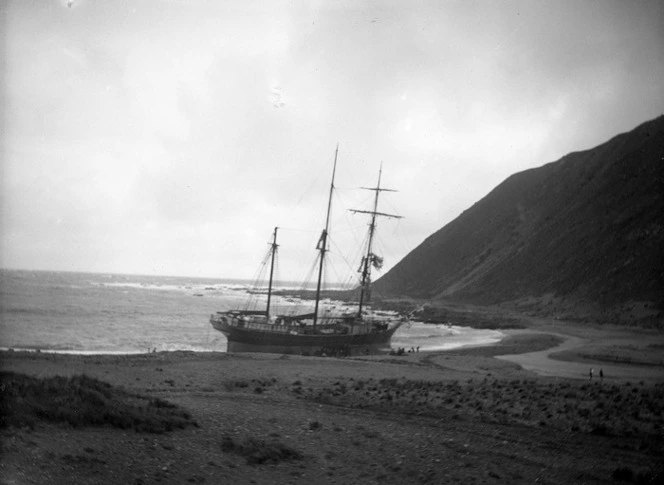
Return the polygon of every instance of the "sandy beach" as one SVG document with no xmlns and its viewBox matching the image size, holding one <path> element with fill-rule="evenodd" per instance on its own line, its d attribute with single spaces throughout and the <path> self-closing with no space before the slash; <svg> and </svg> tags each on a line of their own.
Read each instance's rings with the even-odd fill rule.
<svg viewBox="0 0 664 485">
<path fill-rule="evenodd" d="M 342 358 L 326 358 L 273 355 L 176 352 L 129 355 L 71 355 L 6 351 L 1 354 L 1 370 L 39 377 L 87 375 L 136 394 L 163 399 L 187 411 L 197 425 L 163 433 L 151 433 L 107 427 L 76 427 L 39 421 L 32 429 L 11 427 L 2 430 L 1 484 L 46 483 L 234 483 L 238 484 L 309 483 L 610 483 L 616 480 L 649 483 L 662 479 L 661 457 L 664 452 L 664 337 L 655 331 L 573 325 L 559 321 L 533 320 L 527 329 L 503 331 L 507 336 L 498 344 L 439 352 Z M 247 443 L 291 451 L 260 462 L 247 458 Z"/>
</svg>

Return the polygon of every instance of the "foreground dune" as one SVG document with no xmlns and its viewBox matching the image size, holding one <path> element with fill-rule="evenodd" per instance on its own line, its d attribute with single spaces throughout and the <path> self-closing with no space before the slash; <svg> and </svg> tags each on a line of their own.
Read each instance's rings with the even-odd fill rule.
<svg viewBox="0 0 664 485">
<path fill-rule="evenodd" d="M 660 459 L 664 451 L 664 367 L 657 360 L 663 339 L 656 334 L 583 328 L 548 322 L 526 330 L 510 331 L 500 344 L 442 352 L 340 359 L 260 354 L 199 354 L 179 352 L 121 356 L 81 356 L 3 351 L 2 370 L 37 376 L 86 374 L 135 393 L 160 398 L 187 410 L 199 426 L 160 434 L 137 432 L 104 427 L 75 428 L 42 422 L 32 429 L 3 429 L 0 479 L 2 483 L 311 483 L 604 483 L 616 480 L 655 480 L 663 478 Z M 261 461 L 249 455 L 250 446 L 276 451 Z M 596 373 L 592 382 L 587 374 L 592 366 Z"/>
</svg>

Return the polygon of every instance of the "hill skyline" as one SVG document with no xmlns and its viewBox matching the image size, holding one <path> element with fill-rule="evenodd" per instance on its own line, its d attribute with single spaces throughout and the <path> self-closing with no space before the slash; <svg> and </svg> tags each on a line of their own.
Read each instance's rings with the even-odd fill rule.
<svg viewBox="0 0 664 485">
<path fill-rule="evenodd" d="M 530 306 L 548 310 L 553 314 L 573 309 L 611 314 L 613 320 L 628 320 L 653 317 L 662 309 L 664 281 L 664 139 L 664 116 L 659 116 L 592 149 L 571 153 L 552 163 L 513 174 L 457 218 L 430 236 L 375 283 L 376 289 L 382 294 L 495 305 Z"/>
</svg>

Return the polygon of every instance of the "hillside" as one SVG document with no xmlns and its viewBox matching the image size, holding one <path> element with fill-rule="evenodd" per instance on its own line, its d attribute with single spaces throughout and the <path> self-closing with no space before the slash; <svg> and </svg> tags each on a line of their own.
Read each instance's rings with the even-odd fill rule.
<svg viewBox="0 0 664 485">
<path fill-rule="evenodd" d="M 613 320 L 661 319 L 661 311 L 664 306 L 664 115 L 593 149 L 569 154 L 555 162 L 512 175 L 456 219 L 429 237 L 376 283 L 376 290 L 382 294 L 482 304 L 529 305 L 552 314 L 583 308 L 592 313 L 610 313 Z"/>
</svg>

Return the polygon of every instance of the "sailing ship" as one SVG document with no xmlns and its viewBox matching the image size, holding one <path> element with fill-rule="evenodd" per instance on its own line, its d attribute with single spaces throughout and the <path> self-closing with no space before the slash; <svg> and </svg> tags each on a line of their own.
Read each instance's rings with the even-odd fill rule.
<svg viewBox="0 0 664 485">
<path fill-rule="evenodd" d="M 381 187 L 382 166 L 379 173 L 376 187 L 362 187 L 374 191 L 373 210 L 351 209 L 355 213 L 361 213 L 369 216 L 367 247 L 360 264 L 359 299 L 357 310 L 352 311 L 348 309 L 336 312 L 325 311 L 321 304 L 322 280 L 326 255 L 329 250 L 329 236 L 330 216 L 337 162 L 338 145 L 335 154 L 325 224 L 316 248 L 318 252 L 318 273 L 313 312 L 298 314 L 273 314 L 271 310 L 275 261 L 277 249 L 277 228 L 274 229 L 270 246 L 270 271 L 267 292 L 267 302 L 265 308 L 260 310 L 234 310 L 217 312 L 210 317 L 211 325 L 227 337 L 229 352 L 263 352 L 308 355 L 343 355 L 366 354 L 389 350 L 391 337 L 408 318 L 389 312 L 373 312 L 367 307 L 370 297 L 372 268 L 381 268 L 383 259 L 372 251 L 378 217 L 396 218 L 400 216 L 377 211 L 380 192 L 393 190 Z"/>
</svg>

